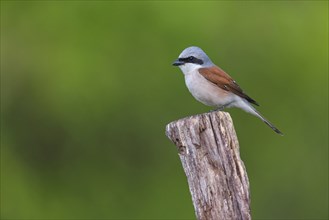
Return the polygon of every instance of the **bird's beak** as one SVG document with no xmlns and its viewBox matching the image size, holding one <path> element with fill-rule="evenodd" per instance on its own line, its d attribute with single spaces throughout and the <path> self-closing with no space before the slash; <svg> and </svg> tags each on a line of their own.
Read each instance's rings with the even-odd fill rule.
<svg viewBox="0 0 329 220">
<path fill-rule="evenodd" d="M 176 59 L 172 65 L 175 66 L 179 66 L 184 64 L 184 62 L 183 61 L 179 61 L 179 59 L 177 59 L 177 61 Z"/>
</svg>

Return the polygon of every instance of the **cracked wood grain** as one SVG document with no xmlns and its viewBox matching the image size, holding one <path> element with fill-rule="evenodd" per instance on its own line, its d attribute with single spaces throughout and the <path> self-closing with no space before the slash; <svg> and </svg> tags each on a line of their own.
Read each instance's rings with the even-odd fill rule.
<svg viewBox="0 0 329 220">
<path fill-rule="evenodd" d="M 238 140 L 234 129 L 232 120 L 229 113 L 218 111 L 189 117 L 172 122 L 166 126 L 166 135 L 177 147 L 180 159 L 187 178 L 197 219 L 202 220 L 247 220 L 251 219 L 250 208 L 249 181 L 245 167 L 240 157 Z"/>
</svg>

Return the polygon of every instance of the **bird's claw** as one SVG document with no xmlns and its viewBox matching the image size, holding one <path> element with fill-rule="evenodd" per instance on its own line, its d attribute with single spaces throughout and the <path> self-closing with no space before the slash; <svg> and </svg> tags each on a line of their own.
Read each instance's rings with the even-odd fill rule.
<svg viewBox="0 0 329 220">
<path fill-rule="evenodd" d="M 225 107 L 226 106 L 222 106 L 215 109 L 209 111 L 212 112 L 223 111 Z"/>
</svg>

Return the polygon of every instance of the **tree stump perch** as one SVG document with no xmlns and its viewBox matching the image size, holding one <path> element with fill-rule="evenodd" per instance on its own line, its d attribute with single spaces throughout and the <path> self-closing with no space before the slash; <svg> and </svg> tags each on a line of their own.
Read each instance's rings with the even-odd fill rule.
<svg viewBox="0 0 329 220">
<path fill-rule="evenodd" d="M 229 113 L 218 111 L 189 117 L 172 122 L 166 126 L 166 135 L 177 147 L 179 152 L 179 156 L 188 181 L 189 187 L 191 193 L 197 219 L 202 220 L 247 220 L 251 219 L 250 210 L 249 182 L 245 167 L 240 157 L 238 140 L 234 129 L 232 120 Z"/>
</svg>

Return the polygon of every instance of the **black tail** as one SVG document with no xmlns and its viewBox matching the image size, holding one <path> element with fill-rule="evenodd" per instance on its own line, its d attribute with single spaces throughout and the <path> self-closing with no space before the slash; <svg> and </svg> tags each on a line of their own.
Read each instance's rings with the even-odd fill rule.
<svg viewBox="0 0 329 220">
<path fill-rule="evenodd" d="M 283 133 L 271 123 L 265 118 L 256 110 L 254 109 L 255 112 L 258 117 L 273 130 L 278 134 L 282 135 L 283 137 Z"/>
</svg>

